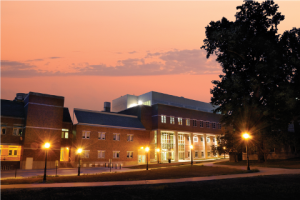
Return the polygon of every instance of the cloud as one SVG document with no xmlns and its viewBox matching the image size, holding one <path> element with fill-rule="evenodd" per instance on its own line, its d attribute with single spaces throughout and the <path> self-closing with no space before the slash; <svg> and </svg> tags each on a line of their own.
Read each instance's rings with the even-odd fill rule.
<svg viewBox="0 0 300 200">
<path fill-rule="evenodd" d="M 58 59 L 63 57 L 49 57 L 49 59 Z"/>
<path fill-rule="evenodd" d="M 42 61 L 45 59 L 34 59 L 32 60 L 27 60 L 27 62 Z"/>
<path fill-rule="evenodd" d="M 69 66 L 72 72 L 54 72 L 38 70 L 36 66 L 30 65 L 25 63 L 10 61 L 2 61 L 5 70 L 2 71 L 2 76 L 8 76 L 13 77 L 22 75 L 26 77 L 31 76 L 46 76 L 86 75 L 111 76 L 135 76 L 158 75 L 185 74 L 218 74 L 222 73 L 220 64 L 216 62 L 214 56 L 207 60 L 205 50 L 195 49 L 193 50 L 174 50 L 166 52 L 155 52 L 153 53 L 149 52 L 142 58 L 129 59 L 119 60 L 115 66 L 108 66 L 104 64 L 91 65 L 88 63 L 82 63 L 72 64 Z"/>
<path fill-rule="evenodd" d="M 138 52 L 135 51 L 131 51 L 133 52 L 127 52 L 130 54 L 134 54 Z"/>
</svg>

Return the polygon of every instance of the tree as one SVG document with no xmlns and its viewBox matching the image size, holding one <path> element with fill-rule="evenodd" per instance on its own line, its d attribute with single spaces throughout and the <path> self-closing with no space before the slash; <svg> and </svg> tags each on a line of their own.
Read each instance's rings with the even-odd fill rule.
<svg viewBox="0 0 300 200">
<path fill-rule="evenodd" d="M 237 135 L 246 131 L 251 133 L 258 148 L 259 160 L 263 161 L 267 158 L 263 154 L 273 145 L 286 140 L 287 125 L 293 120 L 298 119 L 299 115 L 299 84 L 299 73 L 300 29 L 294 29 L 287 31 L 281 36 L 277 33 L 277 27 L 280 22 L 284 20 L 284 16 L 278 11 L 278 5 L 271 1 L 267 1 L 260 3 L 252 1 L 245 1 L 243 5 L 237 7 L 236 19 L 233 23 L 225 18 L 216 22 L 212 21 L 206 28 L 206 38 L 202 47 L 207 51 L 207 59 L 212 54 L 216 54 L 217 58 L 216 60 L 221 64 L 224 74 L 220 75 L 221 81 L 216 80 L 212 81 L 214 87 L 211 91 L 212 96 L 211 103 L 216 106 L 215 112 L 220 112 L 223 114 L 222 121 L 226 127 L 232 126 Z"/>
</svg>

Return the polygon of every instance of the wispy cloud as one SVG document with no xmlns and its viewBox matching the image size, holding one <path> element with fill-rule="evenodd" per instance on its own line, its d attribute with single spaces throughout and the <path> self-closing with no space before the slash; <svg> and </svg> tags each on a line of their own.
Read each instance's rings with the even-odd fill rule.
<svg viewBox="0 0 300 200">
<path fill-rule="evenodd" d="M 208 74 L 221 73 L 221 66 L 212 58 L 208 60 L 206 58 L 206 51 L 195 49 L 193 50 L 176 50 L 165 52 L 155 52 L 153 53 L 149 52 L 142 58 L 129 59 L 119 60 L 116 66 L 108 66 L 104 64 L 90 65 L 88 62 L 84 63 L 72 64 L 70 67 L 73 72 L 54 72 L 38 70 L 36 66 L 25 63 L 10 61 L 1 61 L 2 67 L 2 76 L 15 77 L 24 76 L 22 77 L 39 76 L 84 75 L 113 76 L 134 76 L 157 75 L 186 74 Z M 59 57 L 52 57 L 53 59 Z"/>
<path fill-rule="evenodd" d="M 63 57 L 49 57 L 49 59 L 58 59 Z"/>
<path fill-rule="evenodd" d="M 134 54 L 138 52 L 135 51 L 131 51 L 133 52 L 127 52 L 130 54 Z"/>
</svg>

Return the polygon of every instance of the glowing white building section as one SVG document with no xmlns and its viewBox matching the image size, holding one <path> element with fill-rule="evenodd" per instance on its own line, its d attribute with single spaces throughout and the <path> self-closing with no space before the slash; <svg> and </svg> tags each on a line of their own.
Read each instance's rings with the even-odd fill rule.
<svg viewBox="0 0 300 200">
<path fill-rule="evenodd" d="M 211 111 L 215 108 L 209 103 L 207 103 L 203 102 L 176 96 L 151 91 L 151 92 L 146 93 L 139 96 L 131 95 L 128 94 L 120 97 L 116 99 L 112 100 L 112 112 L 119 112 L 128 108 L 134 107 L 140 105 L 146 105 L 151 106 L 155 104 L 162 104 L 180 107 L 185 108 L 202 111 L 209 112 L 213 112 Z"/>
</svg>

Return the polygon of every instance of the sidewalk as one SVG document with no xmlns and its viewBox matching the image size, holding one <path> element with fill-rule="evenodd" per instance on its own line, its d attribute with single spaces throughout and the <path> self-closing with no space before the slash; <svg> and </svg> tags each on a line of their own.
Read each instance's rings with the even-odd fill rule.
<svg viewBox="0 0 300 200">
<path fill-rule="evenodd" d="M 250 177 L 270 175 L 291 174 L 300 174 L 300 169 L 293 169 L 271 168 L 257 167 L 261 172 L 253 173 L 240 174 L 226 175 L 215 176 L 203 177 L 193 177 L 189 178 L 171 179 L 150 180 L 128 181 L 123 181 L 101 182 L 94 182 L 60 183 L 55 183 L 25 184 L 5 185 L 1 185 L 1 189 L 14 189 L 19 188 L 17 189 L 34 188 L 47 188 L 70 187 L 88 187 L 111 186 L 134 185 L 139 185 L 162 184 L 171 183 L 190 182 L 207 181 L 211 180 L 230 179 L 235 178 Z M 245 166 L 235 166 L 219 165 L 215 165 L 212 163 L 205 163 L 204 166 L 221 167 L 227 167 L 241 169 L 245 169 Z"/>
</svg>

